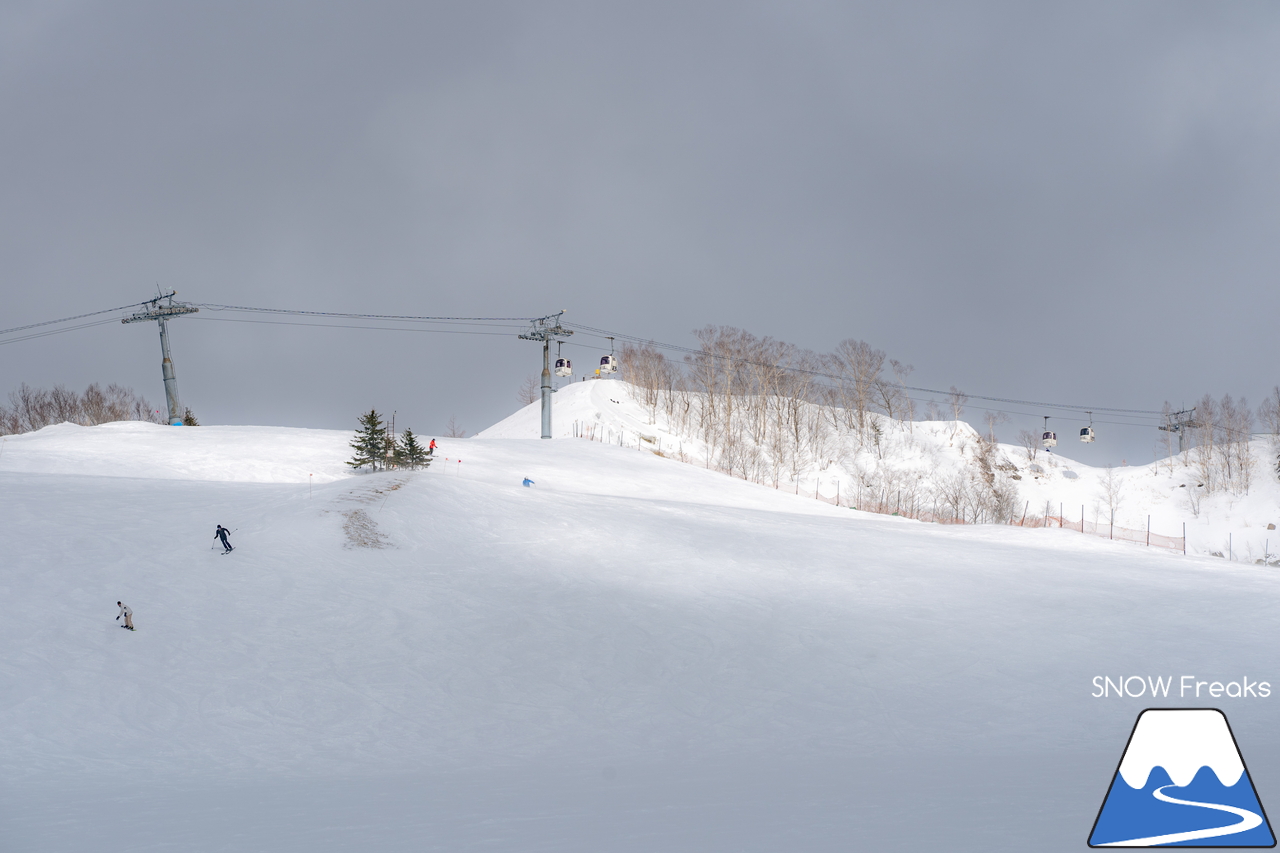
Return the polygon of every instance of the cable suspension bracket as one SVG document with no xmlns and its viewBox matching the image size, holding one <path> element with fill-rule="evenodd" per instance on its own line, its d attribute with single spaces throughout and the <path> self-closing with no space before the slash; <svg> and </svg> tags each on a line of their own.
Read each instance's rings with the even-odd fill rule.
<svg viewBox="0 0 1280 853">
<path fill-rule="evenodd" d="M 126 317 L 121 320 L 123 324 L 166 319 L 187 314 L 197 313 L 200 309 L 187 303 L 175 302 L 173 298 L 176 294 L 176 290 L 140 304 L 150 307 Z"/>
<path fill-rule="evenodd" d="M 560 319 L 566 311 L 562 310 L 558 313 L 531 320 L 530 329 L 517 336 L 521 339 L 547 343 L 551 340 L 559 340 L 573 335 L 573 331 L 562 326 Z"/>
</svg>

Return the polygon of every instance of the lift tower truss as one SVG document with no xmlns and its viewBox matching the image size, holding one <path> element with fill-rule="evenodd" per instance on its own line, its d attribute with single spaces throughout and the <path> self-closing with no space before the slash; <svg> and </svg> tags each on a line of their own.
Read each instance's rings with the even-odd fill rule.
<svg viewBox="0 0 1280 853">
<path fill-rule="evenodd" d="M 1184 451 L 1184 438 L 1186 430 L 1198 428 L 1202 425 L 1195 420 L 1196 408 L 1166 414 L 1166 424 L 1158 426 L 1159 430 L 1177 434 L 1179 446 L 1179 455 Z"/>
<path fill-rule="evenodd" d="M 565 312 L 563 310 L 555 314 L 532 320 L 530 329 L 517 337 L 524 340 L 539 341 L 543 343 L 543 367 L 541 375 L 541 439 L 551 439 L 551 379 L 549 353 L 549 345 L 553 340 L 560 341 L 574 333 L 562 327 L 560 319 Z"/>
<path fill-rule="evenodd" d="M 184 416 L 184 411 L 180 403 L 177 389 L 176 378 L 171 357 L 167 329 L 167 320 L 186 314 L 196 313 L 199 309 L 191 305 L 173 301 L 177 291 L 172 291 L 168 294 L 158 296 L 146 303 L 146 309 L 122 319 L 122 323 L 126 324 L 154 320 L 158 322 L 162 349 L 162 371 L 168 411 L 168 422 L 172 425 L 182 425 Z"/>
</svg>

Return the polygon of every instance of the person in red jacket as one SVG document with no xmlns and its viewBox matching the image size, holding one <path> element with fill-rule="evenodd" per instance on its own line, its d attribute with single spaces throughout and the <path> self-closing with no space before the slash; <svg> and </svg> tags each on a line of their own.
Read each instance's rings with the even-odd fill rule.
<svg viewBox="0 0 1280 853">
<path fill-rule="evenodd" d="M 434 451 L 436 448 L 436 442 L 434 438 L 432 438 L 429 445 L 428 450 L 428 455 L 434 455 Z"/>
</svg>

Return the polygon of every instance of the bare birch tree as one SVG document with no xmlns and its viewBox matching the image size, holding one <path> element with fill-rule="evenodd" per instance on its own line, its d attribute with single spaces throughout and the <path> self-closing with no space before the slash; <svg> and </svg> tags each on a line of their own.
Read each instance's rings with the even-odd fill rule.
<svg viewBox="0 0 1280 853">
<path fill-rule="evenodd" d="M 866 417 L 871 408 L 878 386 L 881 372 L 886 359 L 885 353 L 860 340 L 847 339 L 840 342 L 831 360 L 838 377 L 837 387 L 839 403 L 846 413 L 848 426 L 861 432 L 866 427 Z"/>
<path fill-rule="evenodd" d="M 907 392 L 905 381 L 914 370 L 914 366 L 904 364 L 895 359 L 890 359 L 890 366 L 898 385 L 902 403 L 902 412 L 910 430 L 914 433 L 914 423 L 916 415 L 915 401 Z"/>
<path fill-rule="evenodd" d="M 1019 432 L 1019 442 L 1023 448 L 1028 463 L 1034 462 L 1040 449 L 1040 437 L 1037 433 L 1024 429 Z"/>
<path fill-rule="evenodd" d="M 1123 483 L 1109 464 L 1104 477 L 1100 480 L 1099 489 L 1099 500 L 1107 510 L 1109 523 L 1114 526 L 1117 513 L 1123 502 Z"/>
<path fill-rule="evenodd" d="M 1276 474 L 1280 475 L 1280 386 L 1274 386 L 1272 391 L 1259 406 L 1258 417 L 1270 438 L 1270 448 L 1273 470 Z"/>
<path fill-rule="evenodd" d="M 528 375 L 522 384 L 518 392 L 518 398 L 522 405 L 529 405 L 539 400 L 541 395 L 540 382 L 540 378 L 532 375 Z"/>
<path fill-rule="evenodd" d="M 997 443 L 997 439 L 995 429 L 998 425 L 1008 421 L 1007 415 L 1002 412 L 988 411 L 984 413 L 984 423 L 987 429 L 986 436 L 987 441 L 993 444 Z"/>
<path fill-rule="evenodd" d="M 954 435 L 963 414 L 964 408 L 968 401 L 968 396 L 958 389 L 954 385 L 949 388 L 948 403 L 952 416 L 952 434 Z"/>
</svg>

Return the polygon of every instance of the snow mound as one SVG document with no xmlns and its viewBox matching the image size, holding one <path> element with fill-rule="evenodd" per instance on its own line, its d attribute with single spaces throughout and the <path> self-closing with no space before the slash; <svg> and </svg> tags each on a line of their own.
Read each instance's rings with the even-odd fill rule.
<svg viewBox="0 0 1280 853">
<path fill-rule="evenodd" d="M 726 452 L 726 436 L 699 435 L 695 424 L 679 425 L 668 418 L 662 405 L 642 402 L 645 391 L 619 379 L 570 382 L 553 394 L 553 437 L 577 439 L 647 451 L 786 491 L 843 505 L 918 518 L 1055 527 L 1060 524 L 1129 533 L 1114 538 L 1145 542 L 1148 529 L 1153 543 L 1187 540 L 1187 552 L 1221 556 L 1250 563 L 1280 565 L 1280 536 L 1269 534 L 1267 524 L 1280 524 L 1280 482 L 1276 475 L 1276 452 L 1268 438 L 1255 438 L 1248 447 L 1254 473 L 1250 487 L 1242 492 L 1205 490 L 1196 450 L 1143 466 L 1091 467 L 1061 454 L 997 443 L 988 455 L 980 434 L 962 421 L 902 421 L 869 412 L 866 430 L 850 430 L 846 411 L 810 403 L 812 421 L 829 424 L 826 434 L 804 451 L 780 460 L 774 447 L 751 439 L 752 426 L 735 428 L 732 453 Z M 484 439 L 537 439 L 540 435 L 540 402 L 534 402 L 479 434 Z M 999 485 L 1007 495 L 998 509 L 992 504 L 992 485 Z"/>
<path fill-rule="evenodd" d="M 89 475 L 93 476 L 256 483 L 327 483 L 353 476 L 345 461 L 352 454 L 348 446 L 353 432 L 272 427 L 234 426 L 177 427 L 130 421 L 88 427 L 67 423 L 47 427 L 32 433 L 5 437 L 0 455 L 0 472 Z"/>
</svg>

